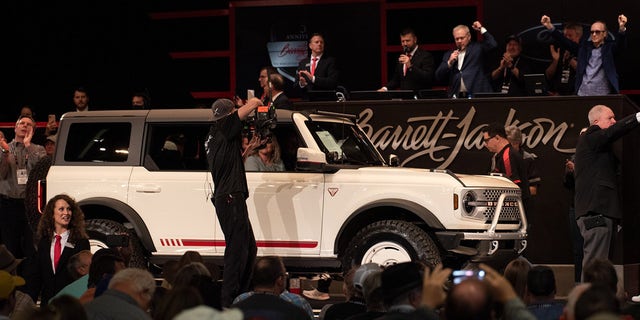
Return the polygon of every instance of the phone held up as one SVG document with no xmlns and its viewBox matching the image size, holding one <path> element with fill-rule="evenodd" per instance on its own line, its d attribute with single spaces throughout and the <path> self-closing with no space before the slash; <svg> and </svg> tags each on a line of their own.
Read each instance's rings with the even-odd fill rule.
<svg viewBox="0 0 640 320">
<path fill-rule="evenodd" d="M 453 284 L 456 285 L 463 281 L 464 280 L 471 278 L 475 278 L 479 280 L 483 280 L 485 275 L 485 271 L 483 270 L 456 270 L 452 272 Z"/>
</svg>

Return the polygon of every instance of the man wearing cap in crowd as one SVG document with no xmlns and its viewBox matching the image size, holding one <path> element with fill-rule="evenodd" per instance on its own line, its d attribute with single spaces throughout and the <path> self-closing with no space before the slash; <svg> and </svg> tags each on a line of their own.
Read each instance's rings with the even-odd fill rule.
<svg viewBox="0 0 640 320">
<path fill-rule="evenodd" d="M 212 104 L 213 120 L 205 145 L 208 163 L 214 184 L 214 192 L 211 200 L 214 206 L 219 223 L 225 237 L 225 246 L 223 279 L 221 291 L 221 303 L 222 307 L 228 307 L 236 296 L 249 290 L 252 270 L 256 258 L 257 248 L 246 204 L 248 196 L 248 189 L 242 156 L 242 122 L 263 102 L 256 98 L 252 98 L 236 110 L 235 103 L 228 99 L 218 99 Z"/>
<path fill-rule="evenodd" d="M 421 305 L 422 301 L 423 265 L 417 262 L 405 262 L 389 266 L 381 273 L 381 286 L 384 298 L 384 302 L 387 309 L 387 313 L 379 319 L 387 320 L 392 319 L 407 319 L 408 315 L 414 311 Z"/>
<path fill-rule="evenodd" d="M 14 313 L 14 310 L 16 303 L 15 291 L 16 287 L 22 286 L 25 284 L 25 280 L 21 277 L 9 274 L 9 273 L 3 270 L 0 270 L 0 320 L 10 319 L 10 315 Z"/>
<path fill-rule="evenodd" d="M 49 135 L 51 136 L 47 136 L 45 141 L 44 146 L 47 156 L 52 157 L 55 150 L 57 135 Z"/>
<path fill-rule="evenodd" d="M 515 35 L 511 35 L 506 38 L 506 49 L 500 60 L 498 67 L 491 72 L 491 77 L 495 91 L 504 93 L 510 96 L 526 96 L 524 80 L 524 74 L 530 73 L 531 67 L 531 62 L 522 56 L 522 42 L 520 38 Z"/>
<path fill-rule="evenodd" d="M 16 259 L 12 254 L 6 247 L 5 245 L 0 245 L 0 270 L 4 271 L 12 275 L 16 275 L 16 271 L 18 266 L 22 261 L 22 259 Z M 29 295 L 21 291 L 16 291 L 14 295 L 14 299 L 15 301 L 13 309 L 16 313 L 17 312 L 24 310 L 32 309 L 36 307 L 36 305 Z"/>
</svg>

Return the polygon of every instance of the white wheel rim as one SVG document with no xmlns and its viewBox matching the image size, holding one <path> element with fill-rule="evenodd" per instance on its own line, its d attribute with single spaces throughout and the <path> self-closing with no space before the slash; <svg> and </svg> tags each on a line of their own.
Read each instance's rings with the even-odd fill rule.
<svg viewBox="0 0 640 320">
<path fill-rule="evenodd" d="M 361 264 L 370 263 L 375 263 L 382 266 L 387 266 L 399 263 L 411 261 L 411 257 L 408 251 L 402 246 L 397 243 L 388 241 L 387 241 L 377 243 L 368 249 L 364 254 Z"/>
<path fill-rule="evenodd" d="M 91 252 L 94 253 L 100 249 L 106 248 L 110 248 L 103 242 L 95 239 L 89 239 L 90 247 Z"/>
</svg>

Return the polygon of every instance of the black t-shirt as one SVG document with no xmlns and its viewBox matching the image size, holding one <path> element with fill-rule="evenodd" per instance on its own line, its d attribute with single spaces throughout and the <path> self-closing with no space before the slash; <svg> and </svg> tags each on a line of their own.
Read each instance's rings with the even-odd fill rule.
<svg viewBox="0 0 640 320">
<path fill-rule="evenodd" d="M 248 190 L 244 166 L 242 159 L 241 131 L 243 127 L 242 123 L 239 118 L 236 111 L 232 114 L 219 120 L 211 126 L 208 138 L 206 144 L 207 158 L 212 177 L 214 184 L 214 198 L 222 195 L 238 193 L 243 193 L 245 197 L 248 197 Z"/>
</svg>

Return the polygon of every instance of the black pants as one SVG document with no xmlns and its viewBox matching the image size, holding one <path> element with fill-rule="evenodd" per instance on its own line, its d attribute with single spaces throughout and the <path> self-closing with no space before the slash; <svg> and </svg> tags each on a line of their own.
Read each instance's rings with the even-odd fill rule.
<svg viewBox="0 0 640 320">
<path fill-rule="evenodd" d="M 228 307 L 236 296 L 249 290 L 253 266 L 255 262 L 257 250 L 255 239 L 249 218 L 244 195 L 238 194 L 218 196 L 213 202 L 220 225 L 225 237 L 225 246 L 223 276 L 223 281 L 221 291 L 221 303 L 222 307 Z"/>
<path fill-rule="evenodd" d="M 0 243 L 4 244 L 11 253 L 18 259 L 31 256 L 35 250 L 33 242 L 33 234 L 26 218 L 25 208 L 23 199 L 9 198 L 3 195 L 0 198 Z"/>
<path fill-rule="evenodd" d="M 568 220 L 572 244 L 574 259 L 574 279 L 576 283 L 581 282 L 581 278 L 583 259 L 584 253 L 583 249 L 584 241 L 578 227 L 575 215 L 575 208 L 570 206 L 569 211 Z"/>
</svg>

